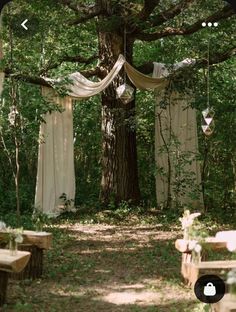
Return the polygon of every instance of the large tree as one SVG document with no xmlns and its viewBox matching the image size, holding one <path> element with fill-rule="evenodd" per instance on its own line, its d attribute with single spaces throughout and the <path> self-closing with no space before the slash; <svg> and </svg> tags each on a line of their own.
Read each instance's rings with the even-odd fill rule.
<svg viewBox="0 0 236 312">
<path fill-rule="evenodd" d="M 153 42 L 162 42 L 169 39 L 178 44 L 177 38 L 184 36 L 193 37 L 206 31 L 202 26 L 202 22 L 220 22 L 219 34 L 215 33 L 213 40 L 215 47 L 211 53 L 210 64 L 222 62 L 234 55 L 236 50 L 235 38 L 233 38 L 233 28 L 235 21 L 233 9 L 222 1 L 205 1 L 185 0 L 171 1 L 151 0 L 137 1 L 99 0 L 94 1 L 66 0 L 35 1 L 31 4 L 25 0 L 21 0 L 11 8 L 16 16 L 18 14 L 17 7 L 25 7 L 33 16 L 37 14 L 42 26 L 49 29 L 48 34 L 42 29 L 38 36 L 38 64 L 32 63 L 30 74 L 29 69 L 30 57 L 26 56 L 27 52 L 31 55 L 29 46 L 23 47 L 21 52 L 15 53 L 15 63 L 8 64 L 5 70 L 6 74 L 25 81 L 42 85 L 48 85 L 42 76 L 52 76 L 62 73 L 80 70 L 87 77 L 93 77 L 104 78 L 113 66 L 117 59 L 119 54 L 125 54 L 127 61 L 144 73 L 148 74 L 152 72 L 152 61 L 143 59 L 143 63 L 136 64 L 134 57 L 143 41 L 147 47 Z M 135 127 L 130 125 L 129 120 L 135 120 L 135 100 L 127 104 L 123 104 L 121 100 L 116 98 L 116 89 L 124 80 L 124 74 L 122 71 L 110 86 L 101 95 L 102 111 L 102 156 L 101 160 L 102 172 L 100 197 L 102 202 L 106 204 L 113 200 L 118 203 L 124 200 L 139 202 L 140 198 L 137 158 L 136 135 Z M 196 66 L 203 66 L 207 65 L 206 55 L 200 48 L 192 53 L 186 53 L 186 57 L 190 55 L 197 58 Z M 46 17 L 45 14 L 46 10 L 51 10 Z M 57 27 L 59 34 L 55 37 Z"/>
</svg>

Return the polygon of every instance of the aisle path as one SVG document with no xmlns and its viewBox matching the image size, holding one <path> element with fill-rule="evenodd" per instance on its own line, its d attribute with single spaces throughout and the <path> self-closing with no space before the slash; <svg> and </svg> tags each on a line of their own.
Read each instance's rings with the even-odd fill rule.
<svg viewBox="0 0 236 312">
<path fill-rule="evenodd" d="M 52 269 L 43 280 L 34 282 L 28 285 L 24 283 L 25 302 L 29 304 L 29 309 L 25 308 L 17 311 L 68 312 L 151 312 L 200 311 L 191 290 L 187 289 L 181 282 L 179 273 L 180 269 L 180 257 L 173 247 L 173 243 L 179 233 L 174 229 L 168 232 L 160 226 L 122 226 L 88 225 L 75 224 L 63 230 L 69 233 L 74 239 L 65 250 L 58 250 L 58 255 L 48 264 Z M 16 302 L 17 290 L 12 299 Z M 8 308 L 3 311 L 14 311 Z"/>
</svg>

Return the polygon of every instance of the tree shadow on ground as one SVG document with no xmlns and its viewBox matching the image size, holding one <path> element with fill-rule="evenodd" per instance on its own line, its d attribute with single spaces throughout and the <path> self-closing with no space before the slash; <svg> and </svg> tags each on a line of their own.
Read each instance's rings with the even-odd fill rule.
<svg viewBox="0 0 236 312">
<path fill-rule="evenodd" d="M 196 306 L 196 302 L 192 300 L 173 300 L 169 302 L 165 302 L 157 304 L 154 304 L 151 302 L 144 304 L 141 302 L 127 303 L 125 304 L 121 302 L 119 303 L 115 303 L 109 302 L 93 295 L 72 295 L 69 291 L 68 294 L 58 295 L 51 293 L 50 289 L 48 289 L 48 295 L 46 298 L 36 297 L 30 303 L 30 298 L 20 299 L 16 305 L 8 300 L 8 304 L 3 307 L 1 311 L 4 312 L 28 311 L 33 312 L 62 312 L 60 311 L 68 312 L 66 311 L 75 312 L 185 312 L 189 312 Z M 128 301 L 127 298 L 124 300 Z"/>
<path fill-rule="evenodd" d="M 3 311 L 27 311 L 58 312 L 62 311 L 95 312 L 123 312 L 190 311 L 192 306 L 196 305 L 193 295 L 181 282 L 180 275 L 180 265 L 181 255 L 175 250 L 174 243 L 177 233 L 170 231 L 161 232 L 157 227 L 146 227 L 140 230 L 136 227 L 119 227 L 79 226 L 75 228 L 74 224 L 70 229 L 61 229 L 65 236 L 70 234 L 70 238 L 64 245 L 54 244 L 54 248 L 45 255 L 45 273 L 42 279 L 30 282 L 22 282 L 10 281 L 12 291 L 9 295 L 9 302 L 21 302 L 28 304 L 14 310 L 11 310 L 12 304 Z M 58 241 L 64 237 L 57 237 Z"/>
</svg>

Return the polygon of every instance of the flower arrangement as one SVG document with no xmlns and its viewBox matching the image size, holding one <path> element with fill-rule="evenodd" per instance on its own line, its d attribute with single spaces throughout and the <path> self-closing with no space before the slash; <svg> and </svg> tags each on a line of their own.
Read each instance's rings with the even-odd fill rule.
<svg viewBox="0 0 236 312">
<path fill-rule="evenodd" d="M 227 283 L 229 286 L 229 291 L 231 295 L 236 296 L 236 269 L 232 269 L 232 270 L 228 272 L 227 277 Z"/>
<path fill-rule="evenodd" d="M 23 228 L 20 228 L 14 229 L 10 227 L 7 227 L 5 223 L 2 221 L 0 221 L 0 232 L 1 230 L 4 234 L 3 239 L 4 237 L 3 243 L 4 241 L 4 248 L 8 243 L 8 245 L 10 252 L 11 255 L 16 255 L 17 251 L 17 246 L 18 244 L 23 242 L 23 235 L 22 237 L 23 232 Z"/>
<path fill-rule="evenodd" d="M 180 222 L 181 222 L 182 228 L 184 231 L 184 239 L 188 240 L 189 239 L 191 238 L 189 236 L 191 228 L 193 226 L 194 220 L 197 217 L 201 215 L 201 213 L 193 213 L 191 214 L 189 210 L 185 210 L 182 218 L 179 218 Z"/>
<path fill-rule="evenodd" d="M 42 212 L 39 208 L 35 208 L 32 216 L 32 220 L 34 224 L 35 228 L 36 231 L 38 232 L 42 232 L 43 230 L 43 226 L 47 223 L 48 219 L 47 215 Z"/>
<path fill-rule="evenodd" d="M 189 240 L 188 247 L 189 249 L 192 253 L 192 262 L 194 263 L 198 263 L 201 261 L 201 257 L 202 245 L 204 243 L 205 239 L 208 235 L 208 234 L 204 226 L 200 221 L 196 220 L 197 217 L 201 215 L 202 214 L 198 212 L 194 213 L 190 213 L 190 211 L 189 210 L 185 210 L 183 214 L 182 218 L 178 219 L 180 220 L 182 225 L 182 229 L 184 230 L 184 238 L 185 240 Z"/>
<path fill-rule="evenodd" d="M 10 254 L 12 255 L 16 255 L 17 251 L 17 249 L 18 243 L 22 243 L 23 241 L 23 228 L 20 228 L 14 229 L 10 227 L 7 227 L 6 229 L 8 237 L 9 245 Z"/>
</svg>

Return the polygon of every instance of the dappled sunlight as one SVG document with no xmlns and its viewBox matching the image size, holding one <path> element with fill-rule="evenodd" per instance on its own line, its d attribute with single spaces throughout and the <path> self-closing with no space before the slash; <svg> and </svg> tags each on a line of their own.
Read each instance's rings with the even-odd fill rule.
<svg viewBox="0 0 236 312">
<path fill-rule="evenodd" d="M 76 312 L 155 312 L 159 311 L 170 312 L 174 306 L 178 306 L 177 312 L 189 311 L 188 306 L 195 307 L 197 303 L 192 291 L 188 289 L 181 283 L 179 271 L 180 265 L 179 254 L 175 251 L 173 242 L 179 233 L 174 231 L 161 231 L 158 226 L 118 226 L 74 224 L 66 227 L 60 227 L 60 234 L 57 239 L 57 244 L 62 243 L 62 248 L 53 248 L 51 256 L 45 259 L 47 271 L 45 276 L 42 280 L 25 285 L 20 288 L 15 288 L 9 298 L 16 302 L 18 295 L 22 296 L 22 291 L 28 294 L 27 299 L 34 307 L 41 301 L 48 302 L 59 311 L 61 311 L 60 303 L 67 307 L 69 311 Z M 38 299 L 34 303 L 34 298 Z"/>
<path fill-rule="evenodd" d="M 56 296 L 71 297 L 75 297 L 83 299 L 85 297 L 92 301 L 107 302 L 116 305 L 127 305 L 148 306 L 158 306 L 164 303 L 167 304 L 173 304 L 174 301 L 177 305 L 177 302 L 185 300 L 185 301 L 194 302 L 194 297 L 192 292 L 187 293 L 183 291 L 178 287 L 171 285 L 166 284 L 164 287 L 159 290 L 155 289 L 154 285 L 161 284 L 160 280 L 149 279 L 142 283 L 113 285 L 115 284 L 106 285 L 106 287 L 81 287 L 83 290 L 78 287 L 71 288 L 70 286 L 64 288 L 56 287 L 56 285 L 49 289 L 50 293 Z"/>
<path fill-rule="evenodd" d="M 175 239 L 180 232 L 179 231 L 167 232 L 159 231 L 158 227 L 154 227 L 148 228 L 146 225 L 145 227 L 139 226 L 134 227 L 120 226 L 115 227 L 106 225 L 88 225 L 74 224 L 70 229 L 71 233 L 75 236 L 76 240 L 81 241 L 87 241 L 89 237 L 89 240 L 97 243 L 98 241 L 107 242 L 113 242 L 113 243 L 122 241 L 124 242 L 128 242 L 131 240 L 142 245 L 142 243 L 147 243 L 151 241 L 155 241 Z"/>
<path fill-rule="evenodd" d="M 121 304 L 128 304 L 151 305 L 155 305 L 162 302 L 160 301 L 161 297 L 160 294 L 159 294 L 155 292 L 139 290 L 140 291 L 131 290 L 127 290 L 123 292 L 112 292 L 107 295 L 102 297 L 101 299 L 103 300 L 111 303 L 120 305 Z"/>
</svg>

